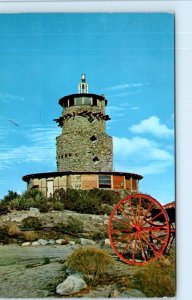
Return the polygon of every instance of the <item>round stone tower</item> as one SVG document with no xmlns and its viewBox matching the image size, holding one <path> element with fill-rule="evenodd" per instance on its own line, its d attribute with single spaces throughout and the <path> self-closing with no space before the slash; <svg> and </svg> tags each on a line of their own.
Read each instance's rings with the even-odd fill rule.
<svg viewBox="0 0 192 300">
<path fill-rule="evenodd" d="M 78 87 L 78 93 L 65 96 L 59 100 L 59 103 L 63 108 L 62 116 L 55 120 L 62 129 L 61 135 L 57 137 L 56 151 L 57 167 L 57 172 L 72 171 L 81 171 L 85 172 L 90 171 L 94 171 L 99 172 L 103 171 L 112 172 L 112 161 L 113 153 L 112 138 L 106 134 L 106 121 L 110 120 L 109 116 L 105 114 L 105 108 L 107 104 L 107 101 L 103 95 L 92 94 L 88 93 L 88 85 L 86 82 L 85 74 L 82 74 L 80 83 Z"/>
</svg>

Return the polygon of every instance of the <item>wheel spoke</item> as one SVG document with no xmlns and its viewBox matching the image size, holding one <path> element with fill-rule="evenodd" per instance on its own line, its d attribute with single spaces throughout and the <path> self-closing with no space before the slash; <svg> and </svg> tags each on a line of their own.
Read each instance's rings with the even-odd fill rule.
<svg viewBox="0 0 192 300">
<path fill-rule="evenodd" d="M 163 212 L 161 211 L 150 220 L 152 221 L 158 217 L 159 216 L 163 214 Z"/>
<path fill-rule="evenodd" d="M 153 207 L 154 203 L 151 203 L 144 215 L 142 219 L 140 224 L 142 225 L 145 220 L 145 216 L 146 217 L 148 213 L 151 209 Z"/>
<path fill-rule="evenodd" d="M 128 201 L 132 215 L 135 222 L 136 222 L 134 213 L 133 208 L 131 202 L 132 199 L 127 199 L 130 201 Z"/>
<path fill-rule="evenodd" d="M 133 253 L 132 258 L 132 260 L 135 260 L 135 257 L 137 245 L 137 233 L 133 236 L 135 236 L 134 245 Z"/>
<path fill-rule="evenodd" d="M 130 224 L 129 224 L 126 222 L 120 219 L 115 216 L 114 215 L 114 219 L 119 222 L 125 225 L 130 228 L 131 227 Z"/>
<path fill-rule="evenodd" d="M 140 237 L 140 233 L 139 235 L 139 239 L 142 251 L 141 252 L 143 257 L 146 263 L 147 260 L 145 251 L 143 245 L 142 241 Z"/>
<path fill-rule="evenodd" d="M 124 251 L 120 254 L 123 256 L 125 252 L 128 248 L 130 245 L 130 244 L 134 237 L 134 235 L 132 235 L 132 236 L 123 250 Z"/>
<path fill-rule="evenodd" d="M 149 227 L 142 227 L 142 231 L 151 231 L 156 232 L 163 231 L 167 231 L 167 227 L 157 226 L 151 226 Z"/>
<path fill-rule="evenodd" d="M 112 229 L 111 232 L 114 233 L 122 233 L 120 232 L 124 233 L 123 232 L 129 233 L 133 233 L 133 232 L 131 229 L 130 231 L 126 228 L 124 229 Z"/>
<path fill-rule="evenodd" d="M 129 221 L 131 224 L 132 222 L 132 221 L 125 211 L 124 210 L 122 206 L 120 204 L 119 208 L 123 214 Z"/>
<path fill-rule="evenodd" d="M 148 234 L 154 239 L 161 242 L 162 243 L 166 242 L 165 241 L 159 237 L 158 237 L 151 233 Z M 166 236 L 165 235 L 165 237 L 166 237 Z"/>
<path fill-rule="evenodd" d="M 123 241 L 131 235 L 129 234 L 128 234 L 124 236 L 120 239 L 115 242 L 114 245 L 116 245 L 121 242 Z"/>
<path fill-rule="evenodd" d="M 142 238 L 151 249 L 151 251 L 152 249 L 154 253 L 157 254 L 158 252 L 157 250 L 156 252 L 156 248 L 155 250 L 152 245 L 150 243 L 142 233 L 140 233 L 140 234 Z"/>
<path fill-rule="evenodd" d="M 139 205 L 138 214 L 138 224 L 140 222 L 141 210 L 142 205 L 141 207 L 142 198 L 140 197 Z"/>
</svg>

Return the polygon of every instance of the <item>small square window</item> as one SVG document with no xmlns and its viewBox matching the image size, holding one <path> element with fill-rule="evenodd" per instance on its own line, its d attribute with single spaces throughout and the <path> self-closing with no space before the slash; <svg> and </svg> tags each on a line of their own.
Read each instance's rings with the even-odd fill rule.
<svg viewBox="0 0 192 300">
<path fill-rule="evenodd" d="M 99 161 L 98 157 L 94 157 L 93 160 L 93 162 L 98 162 Z"/>
<path fill-rule="evenodd" d="M 92 142 L 97 141 L 97 137 L 94 135 L 93 136 L 92 135 L 90 139 Z"/>
</svg>

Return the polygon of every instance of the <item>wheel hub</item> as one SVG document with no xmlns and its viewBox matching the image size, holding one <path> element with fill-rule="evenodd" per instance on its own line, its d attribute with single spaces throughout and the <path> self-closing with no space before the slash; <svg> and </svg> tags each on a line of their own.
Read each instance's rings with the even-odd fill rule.
<svg viewBox="0 0 192 300">
<path fill-rule="evenodd" d="M 133 228 L 133 232 L 141 232 L 142 229 L 140 225 L 135 225 Z"/>
</svg>

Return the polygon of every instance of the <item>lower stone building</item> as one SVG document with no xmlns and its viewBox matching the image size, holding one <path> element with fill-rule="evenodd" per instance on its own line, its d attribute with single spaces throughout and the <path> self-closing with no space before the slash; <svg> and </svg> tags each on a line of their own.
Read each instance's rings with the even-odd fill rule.
<svg viewBox="0 0 192 300">
<path fill-rule="evenodd" d="M 27 189 L 35 188 L 43 192 L 45 196 L 49 197 L 53 194 L 55 190 L 62 188 L 66 190 L 69 188 L 86 190 L 95 188 L 100 189 L 105 189 L 117 191 L 125 190 L 130 193 L 138 191 L 138 185 L 139 181 L 143 178 L 141 175 L 131 173 L 119 172 L 77 172 L 68 171 L 64 172 L 56 172 L 38 173 L 34 174 L 26 175 L 22 178 L 27 184 Z"/>
</svg>

